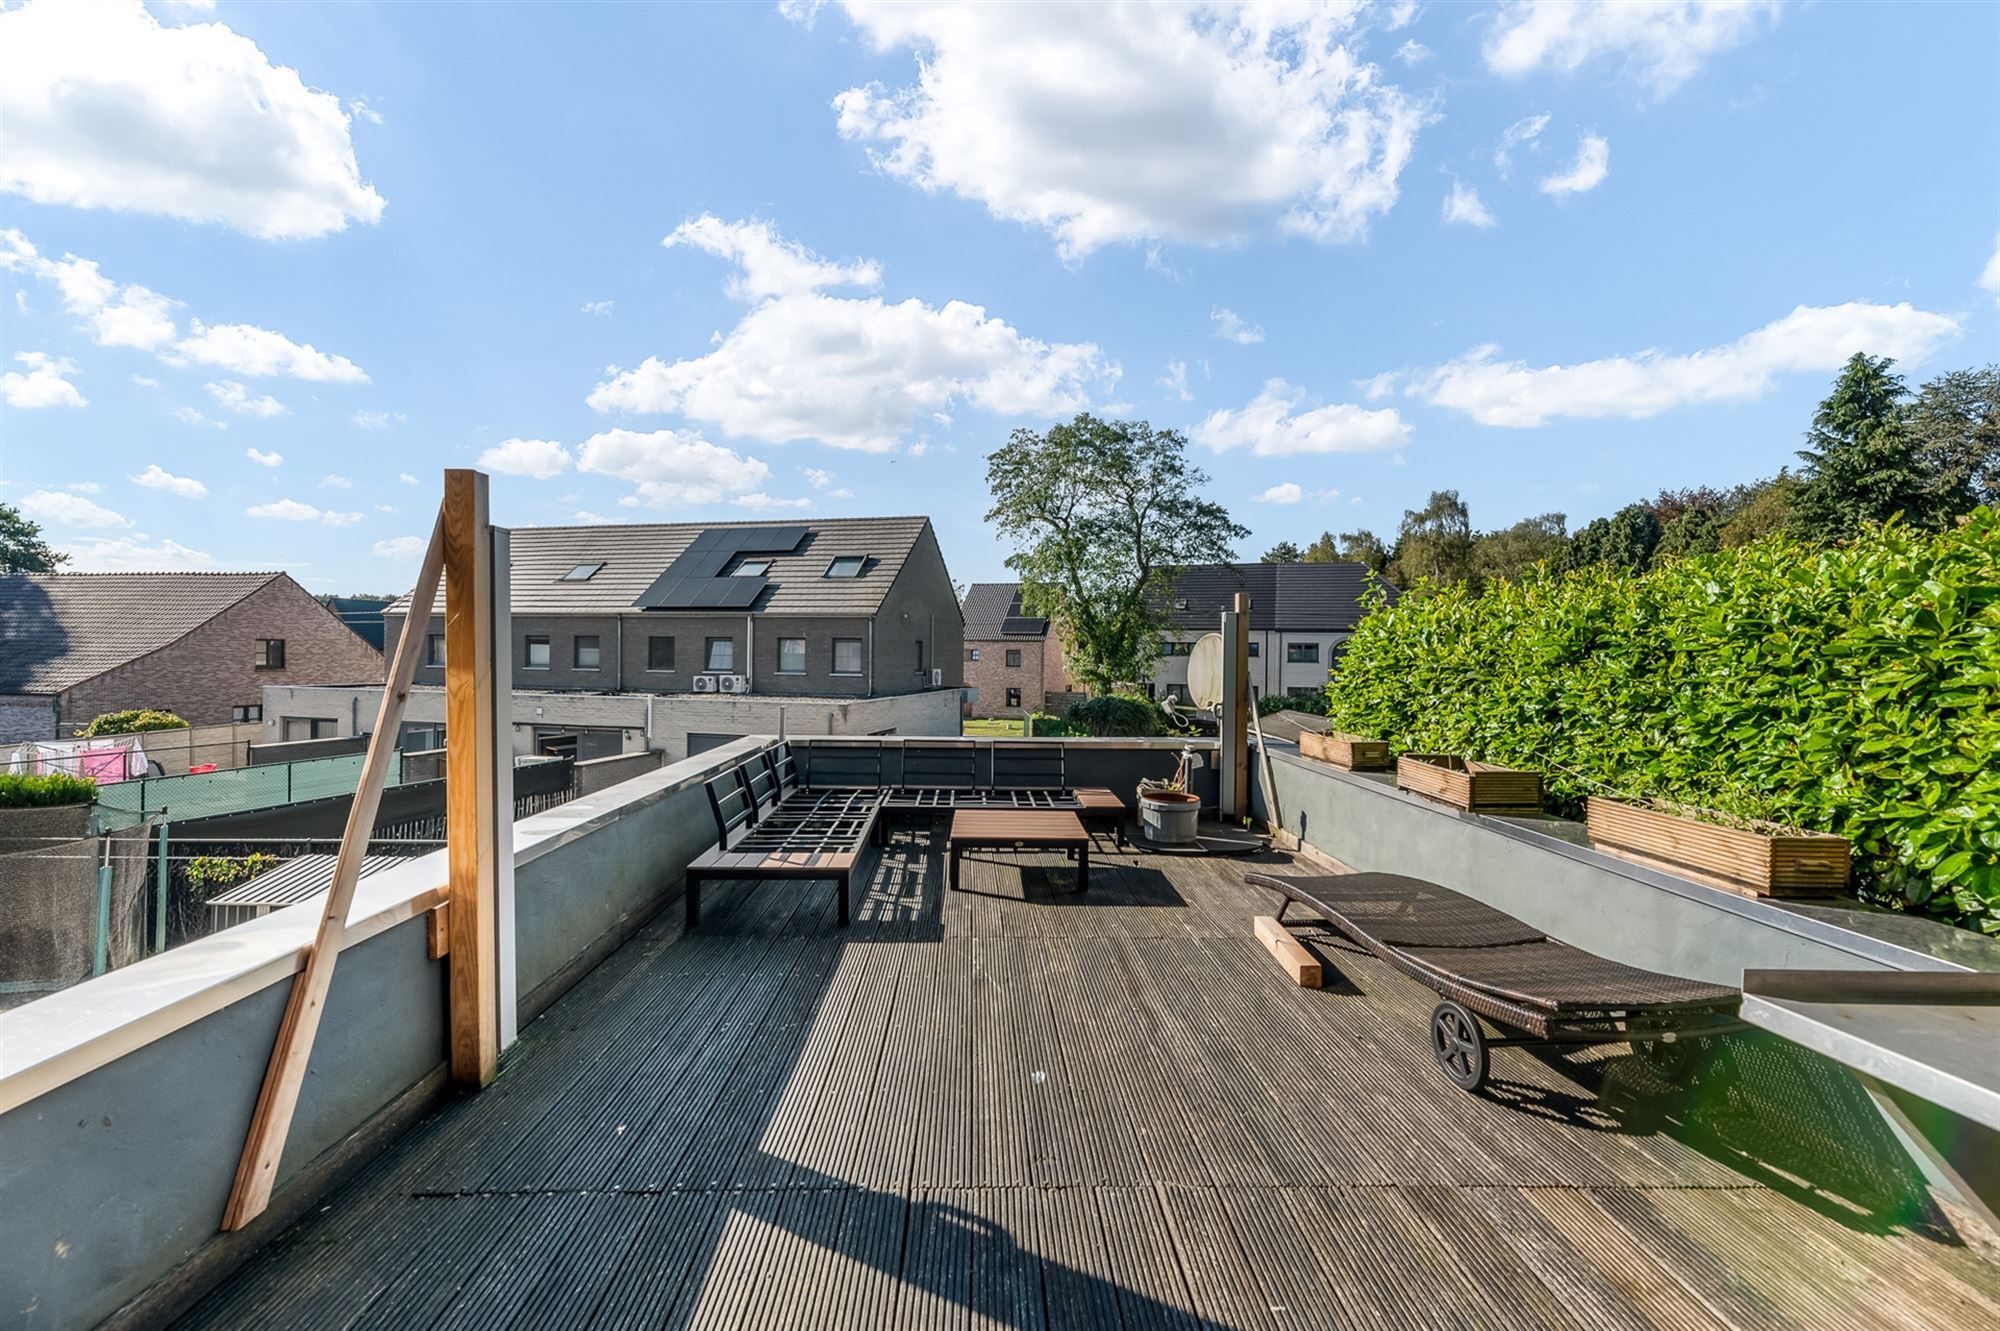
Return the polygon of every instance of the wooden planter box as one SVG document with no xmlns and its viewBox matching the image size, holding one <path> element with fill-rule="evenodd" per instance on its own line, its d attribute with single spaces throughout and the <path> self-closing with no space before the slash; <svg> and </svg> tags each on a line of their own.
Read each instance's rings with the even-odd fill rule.
<svg viewBox="0 0 2000 1331">
<path fill-rule="evenodd" d="M 1403 754 L 1397 761 L 1397 787 L 1434 798 L 1468 811 L 1507 813 L 1541 812 L 1542 786 L 1539 774 L 1459 758 L 1451 755 Z"/>
<path fill-rule="evenodd" d="M 1650 807 L 1591 796 L 1586 803 L 1586 819 L 1590 840 L 1620 853 L 1722 880 L 1723 884 L 1761 895 L 1829 895 L 1847 890 L 1852 846 L 1846 838 L 1771 825 L 1726 826 Z"/>
<path fill-rule="evenodd" d="M 1298 739 L 1299 749 L 1304 756 L 1348 770 L 1386 770 L 1391 766 L 1388 743 L 1339 732 L 1321 733 L 1302 730 Z"/>
</svg>

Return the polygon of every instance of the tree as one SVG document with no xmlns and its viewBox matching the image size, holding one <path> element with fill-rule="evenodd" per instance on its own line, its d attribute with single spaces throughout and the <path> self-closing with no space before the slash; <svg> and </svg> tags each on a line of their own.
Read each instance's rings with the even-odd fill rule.
<svg viewBox="0 0 2000 1331">
<path fill-rule="evenodd" d="M 1289 541 L 1280 541 L 1262 556 L 1262 562 L 1271 563 L 1295 563 L 1302 562 L 1304 557 L 1299 547 Z"/>
<path fill-rule="evenodd" d="M 1656 562 L 1664 559 L 1711 553 L 1721 549 L 1720 534 L 1721 528 L 1711 508 L 1697 506 L 1686 508 L 1664 525 L 1653 557 Z"/>
<path fill-rule="evenodd" d="M 1774 477 L 1737 488 L 1741 495 L 1718 532 L 1721 548 L 1735 548 L 1791 526 L 1800 482 L 1798 477 L 1784 468 Z"/>
<path fill-rule="evenodd" d="M 1383 541 L 1368 529 L 1363 529 L 1353 532 L 1340 533 L 1337 556 L 1340 560 L 1365 564 L 1375 575 L 1384 573 L 1390 561 L 1391 553 Z M 1335 562 L 1331 559 L 1321 562 Z"/>
<path fill-rule="evenodd" d="M 1528 574 L 1540 563 L 1551 562 L 1560 567 L 1568 547 L 1565 513 L 1552 512 L 1525 519 L 1508 528 L 1478 535 L 1474 540 L 1473 563 L 1476 574 L 1483 581 L 1503 580 L 1516 581 Z"/>
<path fill-rule="evenodd" d="M 1892 359 L 1857 353 L 1846 363 L 1828 397 L 1819 405 L 1800 456 L 1807 464 L 1793 515 L 1793 528 L 1803 539 L 1821 543 L 1850 540 L 1864 524 L 1903 514 L 1916 526 L 1933 525 L 1936 507 L 1930 478 L 1921 465 L 1903 419 L 1903 403 L 1909 394 L 1901 377 L 1891 373 Z"/>
<path fill-rule="evenodd" d="M 53 548 L 42 539 L 40 526 L 27 518 L 14 506 L 0 502 L 0 573 L 25 572 L 53 572 L 69 561 L 69 555 Z"/>
<path fill-rule="evenodd" d="M 1085 413 L 1042 434 L 1020 429 L 988 458 L 988 486 L 994 501 L 986 519 L 1017 546 L 1007 563 L 1022 579 L 1024 609 L 1054 619 L 1062 636 L 1068 668 L 1093 693 L 1151 677 L 1167 588 L 1176 574 L 1189 564 L 1230 561 L 1233 543 L 1249 534 L 1222 507 L 1194 493 L 1210 479 L 1187 461 L 1185 436 L 1141 422 L 1103 421 Z"/>
<path fill-rule="evenodd" d="M 1949 372 L 1923 385 L 1905 413 L 1905 427 L 1921 467 L 1929 474 L 1936 518 L 1946 522 L 1980 505 L 2000 504 L 2000 363 L 1981 368 Z"/>
<path fill-rule="evenodd" d="M 1472 560 L 1473 540 L 1468 509 L 1454 489 L 1433 492 L 1424 508 L 1405 511 L 1389 576 L 1398 587 L 1410 588 L 1422 579 L 1441 584 L 1469 584 L 1476 578 Z"/>
<path fill-rule="evenodd" d="M 1604 564 L 1635 574 L 1646 570 L 1661 539 L 1661 525 L 1652 507 L 1642 502 L 1626 505 L 1610 518 L 1595 519 L 1578 532 L 1570 543 L 1569 562 L 1574 569 Z"/>
<path fill-rule="evenodd" d="M 1324 532 L 1303 551 L 1301 563 L 1329 563 L 1338 562 L 1343 558 L 1334 536 L 1331 532 Z"/>
<path fill-rule="evenodd" d="M 1693 509 L 1705 509 L 1714 517 L 1725 517 L 1732 513 L 1749 487 L 1739 486 L 1730 491 L 1721 491 L 1710 485 L 1676 489 L 1662 489 L 1650 505 L 1663 528 L 1672 524 L 1674 520 Z"/>
</svg>

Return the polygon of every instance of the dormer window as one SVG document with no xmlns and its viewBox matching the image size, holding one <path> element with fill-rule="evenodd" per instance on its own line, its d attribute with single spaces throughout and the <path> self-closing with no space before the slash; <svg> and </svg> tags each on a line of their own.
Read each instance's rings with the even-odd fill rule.
<svg viewBox="0 0 2000 1331">
<path fill-rule="evenodd" d="M 565 582 L 581 582 L 591 580 L 605 565 L 602 561 L 591 563 L 580 563 L 576 565 L 558 580 Z"/>
<path fill-rule="evenodd" d="M 833 559 L 829 565 L 824 576 L 828 578 L 856 578 L 862 575 L 867 556 L 840 556 Z"/>
<path fill-rule="evenodd" d="M 759 577 L 766 576 L 770 567 L 770 560 L 748 560 L 738 564 L 732 572 L 732 576 L 743 577 Z"/>
</svg>

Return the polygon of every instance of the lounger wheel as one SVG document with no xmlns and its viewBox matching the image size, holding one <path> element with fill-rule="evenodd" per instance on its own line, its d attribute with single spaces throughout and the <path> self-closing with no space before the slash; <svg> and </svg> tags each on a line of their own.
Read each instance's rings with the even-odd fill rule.
<svg viewBox="0 0 2000 1331">
<path fill-rule="evenodd" d="M 1447 1000 L 1437 1005 L 1432 1012 L 1430 1025 L 1433 1053 L 1445 1075 L 1455 1084 L 1467 1092 L 1475 1092 L 1485 1083 L 1489 1069 L 1489 1052 L 1487 1040 L 1477 1018 L 1459 1004 Z"/>
</svg>

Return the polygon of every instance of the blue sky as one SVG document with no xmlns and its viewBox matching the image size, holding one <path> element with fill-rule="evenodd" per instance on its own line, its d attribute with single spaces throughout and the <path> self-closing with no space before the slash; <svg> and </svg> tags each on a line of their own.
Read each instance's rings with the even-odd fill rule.
<svg viewBox="0 0 2000 1331">
<path fill-rule="evenodd" d="M 317 592 L 403 589 L 447 466 L 492 470 L 496 520 L 509 525 L 927 512 L 960 581 L 1003 578 L 1005 550 L 985 529 L 984 455 L 1010 432 L 1092 410 L 1185 430 L 1218 498 L 1254 533 L 1238 553 L 1364 525 L 1385 535 L 1434 488 L 1459 488 L 1483 528 L 1555 508 L 1576 524 L 1664 486 L 1745 481 L 1787 464 L 1836 364 L 1855 349 L 1898 356 L 1912 377 L 2000 358 L 2000 8 L 1983 5 L 1410 5 L 1238 9 L 260 5 L 0 7 L 0 483 L 82 567 L 284 567 Z"/>
</svg>

